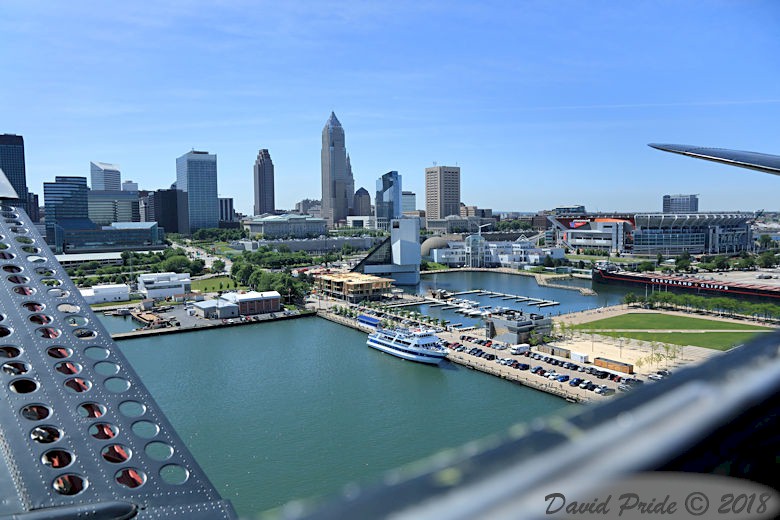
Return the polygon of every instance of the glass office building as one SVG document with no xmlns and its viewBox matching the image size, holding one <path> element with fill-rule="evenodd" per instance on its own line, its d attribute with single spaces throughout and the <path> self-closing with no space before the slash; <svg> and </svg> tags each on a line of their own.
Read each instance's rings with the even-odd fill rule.
<svg viewBox="0 0 780 520">
<path fill-rule="evenodd" d="M 11 134 L 0 134 L 0 168 L 5 174 L 18 196 L 20 200 L 9 200 L 7 203 L 13 206 L 27 209 L 27 204 L 28 192 L 26 182 L 26 173 L 24 147 L 24 141 L 22 136 Z"/>
<path fill-rule="evenodd" d="M 396 171 L 390 171 L 378 179 L 376 184 L 375 212 L 377 220 L 377 227 L 387 230 L 387 225 L 392 219 L 396 219 L 402 217 L 402 198 L 401 175 Z"/>
<path fill-rule="evenodd" d="M 217 156 L 207 152 L 194 150 L 183 155 L 176 160 L 177 174 L 176 189 L 183 191 L 187 194 L 189 229 L 191 233 L 202 228 L 217 228 L 219 221 L 219 208 L 217 186 Z"/>
</svg>

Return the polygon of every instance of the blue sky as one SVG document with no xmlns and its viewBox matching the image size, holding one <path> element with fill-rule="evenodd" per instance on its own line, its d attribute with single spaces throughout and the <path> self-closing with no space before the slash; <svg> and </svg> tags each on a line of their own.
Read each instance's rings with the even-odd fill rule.
<svg viewBox="0 0 780 520">
<path fill-rule="evenodd" d="M 530 211 L 579 202 L 591 210 L 659 210 L 663 193 L 699 193 L 701 210 L 779 210 L 780 178 L 654 151 L 646 143 L 661 142 L 716 146 L 780 154 L 777 126 L 780 119 L 780 3 L 773 0 L 689 1 L 405 1 L 229 1 L 107 2 L 2 0 L 0 8 L 0 132 L 23 134 L 26 144 L 28 185 L 36 193 L 56 175 L 88 175 L 90 160 L 121 164 L 123 180 L 132 179 L 148 190 L 168 187 L 175 179 L 175 158 L 193 148 L 218 154 L 219 194 L 234 197 L 238 211 L 252 210 L 252 167 L 259 147 L 269 149 L 276 168 L 276 207 L 289 208 L 302 198 L 320 198 L 320 132 L 332 109 L 342 121 L 357 183 L 373 194 L 377 177 L 389 170 L 400 171 L 405 188 L 418 193 L 418 207 L 424 207 L 423 170 L 432 163 L 461 166 L 463 202 L 499 210 Z"/>
</svg>

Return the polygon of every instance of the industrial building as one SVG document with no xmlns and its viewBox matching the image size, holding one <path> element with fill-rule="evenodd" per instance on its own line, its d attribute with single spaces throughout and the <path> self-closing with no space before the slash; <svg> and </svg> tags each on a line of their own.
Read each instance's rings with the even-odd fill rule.
<svg viewBox="0 0 780 520">
<path fill-rule="evenodd" d="M 83 288 L 78 290 L 89 305 L 100 303 L 130 301 L 130 287 L 126 284 L 104 284 L 102 285 L 96 285 L 90 288 Z"/>
<path fill-rule="evenodd" d="M 177 294 L 189 293 L 191 289 L 191 279 L 189 273 L 180 273 L 167 272 L 165 273 L 149 273 L 138 275 L 138 289 L 146 298 L 153 299 L 162 299 L 171 297 Z"/>
<path fill-rule="evenodd" d="M 242 315 L 250 315 L 273 312 L 278 312 L 281 308 L 281 295 L 276 291 L 267 291 L 263 292 L 253 291 L 247 292 L 233 292 L 223 294 L 220 298 L 226 301 L 237 305 L 239 314 Z"/>
</svg>

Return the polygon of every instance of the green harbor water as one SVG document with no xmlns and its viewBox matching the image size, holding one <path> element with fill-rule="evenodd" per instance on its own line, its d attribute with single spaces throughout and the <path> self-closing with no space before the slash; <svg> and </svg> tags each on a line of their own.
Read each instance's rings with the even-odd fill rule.
<svg viewBox="0 0 780 520">
<path fill-rule="evenodd" d="M 284 504 L 292 499 L 336 492 L 349 482 L 375 479 L 388 470 L 484 436 L 505 431 L 508 426 L 561 410 L 569 404 L 560 399 L 451 364 L 438 368 L 407 362 L 366 347 L 366 335 L 319 318 L 311 318 L 125 341 L 118 344 L 222 496 L 232 501 L 241 515 L 248 515 Z"/>
<path fill-rule="evenodd" d="M 118 344 L 222 496 L 232 501 L 241 516 L 249 517 L 294 499 L 336 493 L 351 481 L 371 482 L 387 471 L 485 436 L 505 433 L 509 426 L 563 410 L 570 405 L 559 398 L 448 363 L 439 368 L 404 361 L 366 347 L 366 334 L 317 318 L 308 318 L 122 341 Z M 434 284 L 452 291 L 479 288 L 560 300 L 562 312 L 616 303 L 623 293 L 585 297 L 575 291 L 538 288 L 532 278 L 484 273 L 466 273 L 425 278 L 418 291 L 425 291 Z M 129 319 L 99 316 L 109 332 L 122 332 L 138 326 Z"/>
</svg>

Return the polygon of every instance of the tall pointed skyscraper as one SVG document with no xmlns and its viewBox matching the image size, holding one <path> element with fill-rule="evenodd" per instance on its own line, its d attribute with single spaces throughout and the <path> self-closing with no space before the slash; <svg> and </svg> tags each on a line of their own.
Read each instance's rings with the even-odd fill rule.
<svg viewBox="0 0 780 520">
<path fill-rule="evenodd" d="M 321 215 L 326 221 L 329 227 L 334 227 L 339 221 L 345 221 L 349 213 L 350 204 L 354 196 L 354 182 L 348 165 L 345 144 L 345 136 L 343 128 L 333 112 L 322 130 L 321 170 L 322 174 L 322 206 Z"/>
<path fill-rule="evenodd" d="M 254 167 L 254 215 L 261 215 L 267 213 L 274 213 L 275 209 L 274 190 L 274 168 L 268 149 L 260 149 Z"/>
</svg>

